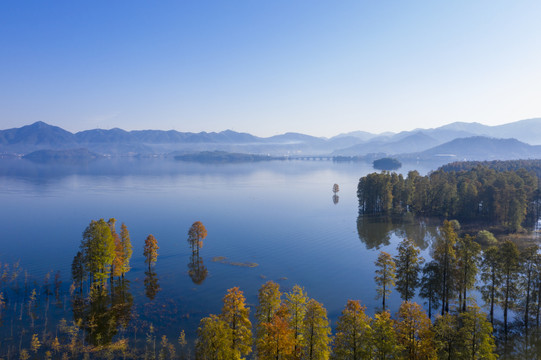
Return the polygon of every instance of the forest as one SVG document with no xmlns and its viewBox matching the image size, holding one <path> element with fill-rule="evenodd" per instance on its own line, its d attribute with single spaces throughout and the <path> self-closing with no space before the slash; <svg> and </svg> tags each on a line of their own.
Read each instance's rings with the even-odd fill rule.
<svg viewBox="0 0 541 360">
<path fill-rule="evenodd" d="M 471 169 L 455 171 L 447 171 L 440 169 L 422 177 L 417 171 L 410 171 L 406 178 L 399 174 L 387 172 L 373 173 L 363 177 L 359 181 L 357 191 L 359 203 L 359 212 L 364 215 L 381 215 L 411 213 L 415 215 L 457 219 L 463 222 L 477 222 L 493 225 L 510 232 L 519 232 L 526 226 L 532 226 L 539 218 L 541 201 L 538 176 L 522 168 L 515 170 L 498 171 L 483 165 L 478 165 Z"/>
<path fill-rule="evenodd" d="M 521 160 L 504 160 L 482 161 L 466 161 L 454 162 L 441 166 L 440 169 L 446 172 L 457 171 L 470 170 L 480 165 L 498 171 L 516 171 L 520 169 L 524 169 L 537 175 L 537 177 L 541 177 L 541 160 L 531 159 L 525 159 Z"/>
<path fill-rule="evenodd" d="M 126 225 L 117 233 L 114 219 L 92 221 L 84 232 L 79 252 L 74 256 L 69 297 L 74 320 L 62 319 L 48 326 L 50 303 L 64 308 L 60 276 L 48 274 L 41 285 L 27 281 L 26 271 L 23 286 L 16 281 L 22 271 L 17 264 L 10 267 L 4 263 L 0 293 L 0 316 L 10 321 L 12 335 L 2 339 L 0 357 L 7 359 L 84 359 L 88 358 L 157 359 L 395 359 L 497 359 L 535 358 L 541 348 L 539 339 L 541 316 L 541 256 L 537 244 L 518 247 L 510 240 L 497 240 L 489 231 L 482 231 L 474 237 L 462 232 L 458 220 L 444 221 L 431 245 L 431 261 L 422 258 L 420 248 L 406 237 L 397 245 L 395 257 L 381 250 L 374 265 L 374 288 L 362 296 L 374 296 L 382 301 L 372 317 L 358 300 L 348 299 L 335 325 L 331 326 L 324 304 L 310 298 L 303 286 L 295 285 L 290 291 L 282 292 L 276 282 L 268 281 L 259 288 L 258 302 L 252 311 L 239 287 L 230 288 L 225 295 L 221 314 L 204 316 L 200 321 L 195 341 L 190 341 L 182 329 L 175 340 L 158 333 L 152 323 L 137 323 L 128 277 L 133 249 Z M 147 235 L 142 253 L 148 267 L 145 280 L 146 294 L 150 300 L 160 289 L 152 266 L 158 259 L 158 244 L 155 236 Z M 207 232 L 202 222 L 194 222 L 186 239 L 196 259 Z M 388 299 L 393 290 L 398 293 L 402 302 L 398 308 L 390 309 Z M 483 301 L 486 313 L 477 305 L 476 299 Z"/>
</svg>

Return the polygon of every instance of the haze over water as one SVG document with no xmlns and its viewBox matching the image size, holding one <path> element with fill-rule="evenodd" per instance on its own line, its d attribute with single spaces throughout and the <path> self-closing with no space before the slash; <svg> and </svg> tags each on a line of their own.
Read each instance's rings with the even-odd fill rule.
<svg viewBox="0 0 541 360">
<path fill-rule="evenodd" d="M 158 239 L 159 255 L 155 269 L 161 289 L 154 301 L 175 309 L 168 320 L 160 319 L 159 326 L 178 334 L 178 328 L 184 328 L 190 337 L 195 335 L 197 324 L 202 317 L 220 311 L 222 298 L 228 288 L 239 286 L 244 292 L 251 307 L 257 303 L 257 291 L 264 282 L 272 280 L 280 284 L 282 291 L 289 291 L 296 283 L 306 288 L 308 295 L 325 304 L 334 322 L 348 299 L 359 299 L 372 314 L 380 302 L 375 300 L 374 265 L 378 250 L 369 248 L 360 240 L 357 229 L 358 208 L 356 191 L 359 178 L 375 170 L 367 163 L 334 163 L 330 161 L 278 161 L 255 163 L 207 165 L 162 159 L 102 160 L 81 165 L 57 164 L 37 164 L 22 160 L 3 160 L 0 167 L 0 195 L 3 205 L 0 218 L 0 226 L 3 230 L 0 240 L 0 261 L 11 263 L 19 259 L 22 266 L 39 284 L 47 272 L 60 270 L 66 292 L 70 282 L 70 265 L 78 250 L 82 233 L 91 220 L 117 218 L 117 227 L 123 222 L 128 226 L 133 244 L 132 269 L 128 274 L 135 303 L 143 309 L 148 300 L 144 294 L 143 278 L 146 267 L 142 253 L 144 240 L 149 233 Z M 201 285 L 194 284 L 187 273 L 191 250 L 186 238 L 188 230 L 194 221 L 201 221 L 209 232 L 200 253 L 209 274 Z M 243 267 L 211 261 L 215 257 L 226 257 L 227 261 L 257 263 L 257 267 Z M 400 238 L 391 233 L 389 246 L 379 247 L 393 254 Z M 340 185 L 338 204 L 334 204 L 332 189 L 334 182 Z M 391 308 L 398 309 L 399 299 L 395 291 L 391 296 Z M 405 173 L 419 165 L 406 163 L 399 171 Z M 145 315 L 149 321 L 157 322 L 156 314 L 151 311 Z M 426 166 L 418 168 L 422 175 L 431 170 Z"/>
</svg>

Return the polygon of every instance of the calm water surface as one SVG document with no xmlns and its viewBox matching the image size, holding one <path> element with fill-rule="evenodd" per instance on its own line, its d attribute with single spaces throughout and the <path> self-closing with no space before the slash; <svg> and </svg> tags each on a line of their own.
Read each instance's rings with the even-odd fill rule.
<svg viewBox="0 0 541 360">
<path fill-rule="evenodd" d="M 328 161 L 280 161 L 256 163 L 207 165 L 162 159 L 103 160 L 80 165 L 60 164 L 34 164 L 24 160 L 0 160 L 0 198 L 2 203 L 0 221 L 0 261 L 12 263 L 18 259 L 38 285 L 49 270 L 61 272 L 64 294 L 69 290 L 71 261 L 79 248 L 82 232 L 92 219 L 115 218 L 129 227 L 134 251 L 128 276 L 135 310 L 141 313 L 140 317 L 174 337 L 182 327 L 192 339 L 200 319 L 210 313 L 220 313 L 222 296 L 229 287 L 240 286 L 252 307 L 256 304 L 258 288 L 269 279 L 278 282 L 284 292 L 297 284 L 303 286 L 311 297 L 323 303 L 334 323 L 348 299 L 359 299 L 372 314 L 380 301 L 375 301 L 374 262 L 380 249 L 394 254 L 397 242 L 407 235 L 415 237 L 418 242 L 428 244 L 431 238 L 425 231 L 434 225 L 408 224 L 398 230 L 388 224 L 379 224 L 358 218 L 356 188 L 360 177 L 374 171 L 368 163 L 335 163 Z M 200 285 L 194 283 L 187 272 L 191 254 L 187 239 L 187 233 L 193 221 L 201 221 L 209 232 L 200 253 L 209 275 Z M 155 269 L 161 290 L 152 302 L 145 297 L 143 243 L 149 233 L 156 237 L 161 248 Z M 256 267 L 241 267 L 211 261 L 215 257 L 226 257 L 229 261 L 258 263 Z M 438 166 L 405 164 L 401 172 L 417 169 L 423 175 Z M 338 204 L 333 201 L 332 186 L 336 182 L 340 187 Z M 399 303 L 398 293 L 391 294 L 390 307 L 397 310 Z"/>
</svg>

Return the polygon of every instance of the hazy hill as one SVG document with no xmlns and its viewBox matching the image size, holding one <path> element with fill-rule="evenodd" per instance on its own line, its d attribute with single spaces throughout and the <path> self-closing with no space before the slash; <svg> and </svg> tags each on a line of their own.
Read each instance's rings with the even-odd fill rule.
<svg viewBox="0 0 541 360">
<path fill-rule="evenodd" d="M 541 146 L 538 145 L 534 146 L 521 142 L 515 139 L 500 139 L 477 136 L 479 137 L 460 138 L 418 153 L 412 154 L 402 155 L 401 158 L 409 158 L 430 159 L 436 157 L 447 157 L 451 160 L 457 159 L 457 161 L 468 160 L 492 160 L 497 159 L 501 160 L 518 159 L 528 159 L 541 158 Z"/>
<path fill-rule="evenodd" d="M 46 148 L 60 148 L 73 147 L 77 142 L 75 136 L 71 133 L 59 127 L 49 125 L 40 121 L 33 124 L 17 128 L 9 129 L 0 131 L 0 149 L 5 151 L 10 150 L 13 152 L 26 152 L 30 149 L 34 150 Z"/>
<path fill-rule="evenodd" d="M 86 149 L 71 149 L 69 150 L 39 150 L 26 155 L 23 158 L 30 160 L 41 162 L 60 160 L 90 160 L 95 159 L 100 157 L 100 155 L 91 152 Z"/>
<path fill-rule="evenodd" d="M 350 137 L 358 139 L 362 141 L 368 141 L 379 135 L 374 134 L 364 131 L 352 131 L 354 132 L 344 133 L 340 134 L 330 139 L 338 139 L 346 137 Z M 391 134 L 390 132 L 388 135 Z"/>
<path fill-rule="evenodd" d="M 338 156 L 349 156 L 362 155 L 370 153 L 377 153 L 396 154 L 414 152 L 425 150 L 441 143 L 440 141 L 420 131 L 400 138 L 394 141 L 387 141 L 376 138 L 365 143 L 357 144 L 347 148 L 338 150 L 333 152 L 333 155 Z"/>
<path fill-rule="evenodd" d="M 530 119 L 497 126 L 488 126 L 477 123 L 457 122 L 436 128 L 405 131 L 396 134 L 386 133 L 377 135 L 362 131 L 358 131 L 327 138 L 316 137 L 293 132 L 264 138 L 228 130 L 217 132 L 205 132 L 195 133 L 174 131 L 148 130 L 126 131 L 118 128 L 85 130 L 74 134 L 58 127 L 39 122 L 19 128 L 0 130 L 0 154 L 26 154 L 38 150 L 50 149 L 55 150 L 85 148 L 94 153 L 108 155 L 145 155 L 177 153 L 183 154 L 204 151 L 224 151 L 234 153 L 248 153 L 278 156 L 315 155 L 327 155 L 362 156 L 375 153 L 390 155 L 420 153 L 432 148 L 442 145 L 459 138 L 470 138 L 478 136 L 489 138 L 515 138 L 521 142 L 529 141 L 533 144 L 541 144 L 541 119 Z M 497 145 L 492 153 L 481 146 L 478 155 L 488 159 L 495 158 L 501 152 Z M 439 153 L 451 153 L 471 157 L 475 149 L 469 145 L 468 152 L 463 154 L 459 151 L 439 149 Z M 533 149 L 526 150 L 515 145 L 505 144 L 516 149 L 516 152 L 503 154 L 510 157 L 516 154 L 528 155 L 527 151 L 537 151 Z M 426 152 L 423 156 L 433 156 Z"/>
</svg>

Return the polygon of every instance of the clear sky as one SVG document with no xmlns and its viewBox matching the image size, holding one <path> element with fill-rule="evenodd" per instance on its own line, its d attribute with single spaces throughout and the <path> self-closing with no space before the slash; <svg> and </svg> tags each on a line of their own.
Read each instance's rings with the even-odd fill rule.
<svg viewBox="0 0 541 360">
<path fill-rule="evenodd" d="M 265 136 L 291 131 L 325 137 L 356 130 L 375 132 L 396 131 L 435 127 L 456 121 L 475 122 L 492 125 L 541 116 L 541 1 L 456 0 L 448 1 L 356 0 L 203 0 L 181 1 L 94 0 L 60 1 L 5 0 L 0 2 L 0 128 L 18 127 L 40 120 L 73 131 L 95 128 L 156 129 L 187 131 L 218 131 L 229 129 Z"/>
</svg>

